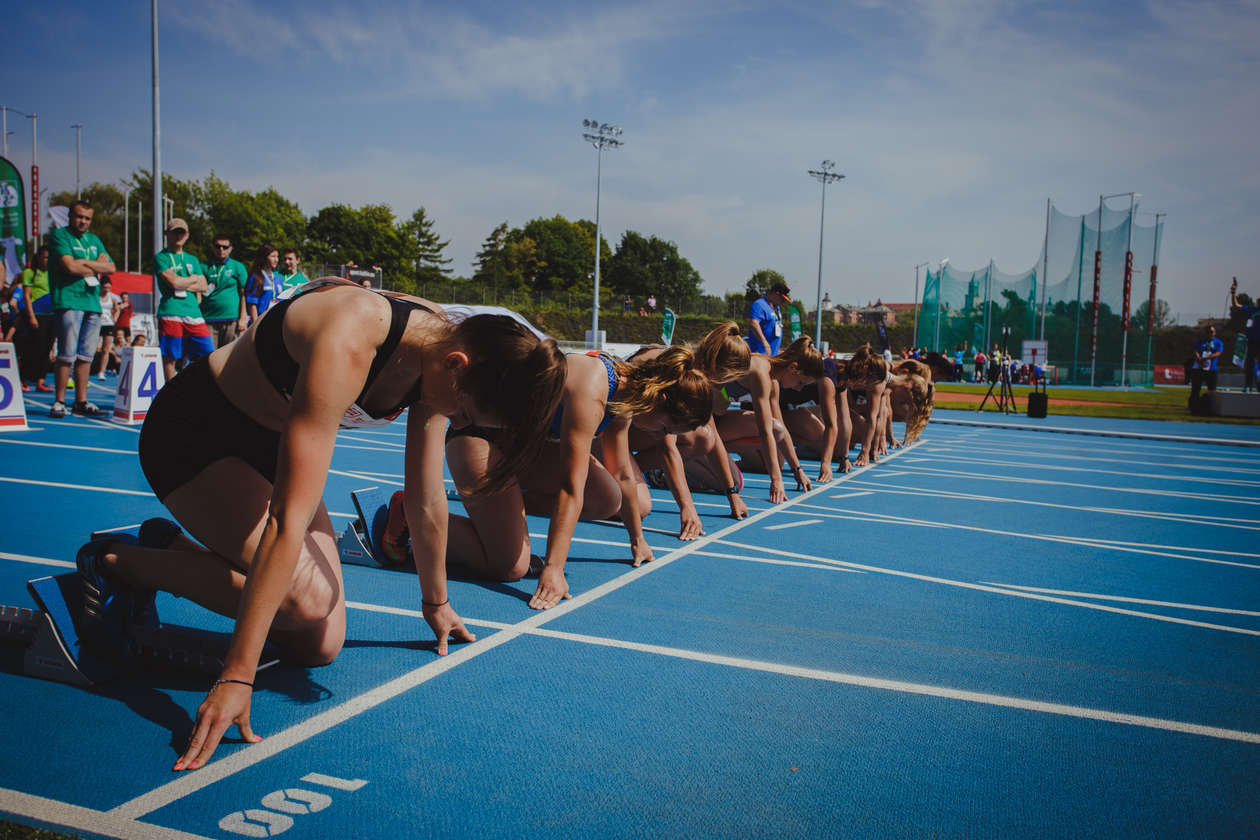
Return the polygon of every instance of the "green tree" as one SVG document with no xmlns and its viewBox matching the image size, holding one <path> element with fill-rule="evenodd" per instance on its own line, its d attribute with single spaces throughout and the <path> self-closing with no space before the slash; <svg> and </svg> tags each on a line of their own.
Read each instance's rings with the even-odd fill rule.
<svg viewBox="0 0 1260 840">
<path fill-rule="evenodd" d="M 784 277 L 781 273 L 772 269 L 764 268 L 754 272 L 746 283 L 745 300 L 749 304 L 765 294 L 770 287 L 778 283 L 786 284 Z"/>
<path fill-rule="evenodd" d="M 634 231 L 625 231 L 616 252 L 608 262 L 607 275 L 609 285 L 618 293 L 641 297 L 653 294 L 658 297 L 660 305 L 670 304 L 676 306 L 697 300 L 700 295 L 701 278 L 688 261 L 680 256 L 674 243 L 653 236 L 646 238 Z"/>
<path fill-rule="evenodd" d="M 198 181 L 178 179 L 168 173 L 162 173 L 162 198 L 173 200 L 173 213 L 168 211 L 168 216 L 185 219 L 190 229 L 190 237 L 186 247 L 189 252 L 200 259 L 206 258 L 213 231 L 212 224 L 204 212 L 202 187 Z M 131 187 L 132 237 L 137 237 L 136 225 L 137 203 L 143 208 L 143 217 L 139 234 L 142 244 L 142 272 L 147 273 L 153 270 L 153 237 L 154 223 L 152 174 L 147 170 L 136 170 L 123 184 Z"/>
<path fill-rule="evenodd" d="M 422 206 L 415 211 L 410 219 L 401 225 L 401 231 L 408 240 L 407 251 L 414 251 L 416 281 L 420 283 L 436 282 L 449 278 L 451 259 L 443 255 L 444 249 L 450 244 L 449 240 L 443 242 L 434 230 L 434 221 L 426 216 L 426 209 Z"/>
<path fill-rule="evenodd" d="M 495 290 L 507 287 L 507 266 L 506 247 L 509 228 L 505 220 L 500 224 L 487 236 L 473 262 L 474 273 L 472 279 L 476 282 Z"/>
<path fill-rule="evenodd" d="M 581 291 L 591 289 L 593 270 L 594 225 L 587 221 L 571 222 L 558 214 L 550 219 L 537 218 L 527 223 L 524 228 L 515 228 L 507 234 L 507 243 L 512 244 L 528 239 L 533 241 L 532 258 L 513 267 L 521 271 L 524 284 L 534 291 Z M 601 261 L 609 254 L 606 242 L 601 238 Z"/>
<path fill-rule="evenodd" d="M 419 256 L 414 241 L 408 237 L 404 225 L 397 223 L 391 208 L 386 205 L 366 205 L 356 210 L 343 204 L 335 204 L 321 209 L 307 224 L 307 256 L 310 261 L 339 265 L 353 261 L 360 265 L 377 265 L 381 267 L 386 285 L 404 291 L 415 291 L 415 264 Z"/>
<path fill-rule="evenodd" d="M 1172 321 L 1171 311 L 1168 303 L 1161 299 L 1157 299 L 1154 311 L 1154 325 L 1157 330 L 1170 325 Z M 1130 320 L 1130 325 L 1132 329 L 1146 332 L 1151 303 L 1147 300 L 1141 303 Z M 1243 296 L 1238 295 L 1241 303 Z"/>
<path fill-rule="evenodd" d="M 231 237 L 235 245 L 233 256 L 248 265 L 259 247 L 266 243 L 280 248 L 293 247 L 303 250 L 307 221 L 299 207 L 270 187 L 256 194 L 234 190 L 212 172 L 202 183 L 202 208 L 208 222 L 209 236 L 224 235 Z"/>
</svg>

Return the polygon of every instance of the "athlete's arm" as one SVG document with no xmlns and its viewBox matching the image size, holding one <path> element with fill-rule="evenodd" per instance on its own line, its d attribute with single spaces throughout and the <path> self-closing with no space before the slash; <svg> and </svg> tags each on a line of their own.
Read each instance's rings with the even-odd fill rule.
<svg viewBox="0 0 1260 840">
<path fill-rule="evenodd" d="M 630 454 L 628 440 L 629 436 L 630 418 L 626 416 L 619 416 L 605 429 L 600 438 L 603 456 L 602 460 L 621 490 L 621 501 L 620 516 L 630 538 L 633 566 L 637 567 L 643 563 L 652 561 L 654 556 L 644 537 L 638 499 L 638 490 L 634 475 L 634 466 Z"/>
<path fill-rule="evenodd" d="M 677 434 L 666 434 L 663 438 L 663 446 L 665 469 L 669 482 L 671 491 L 680 510 L 680 523 L 679 540 L 690 541 L 704 534 L 702 524 L 697 512 L 687 481 L 683 459 L 677 448 Z M 699 431 L 704 434 L 705 426 Z M 635 488 L 637 498 L 637 484 Z"/>
<path fill-rule="evenodd" d="M 824 426 L 824 442 L 820 453 L 819 482 L 827 482 L 833 479 L 832 464 L 833 454 L 839 431 L 836 404 L 836 392 L 835 385 L 829 377 L 823 376 L 817 381 L 819 409 Z"/>
</svg>

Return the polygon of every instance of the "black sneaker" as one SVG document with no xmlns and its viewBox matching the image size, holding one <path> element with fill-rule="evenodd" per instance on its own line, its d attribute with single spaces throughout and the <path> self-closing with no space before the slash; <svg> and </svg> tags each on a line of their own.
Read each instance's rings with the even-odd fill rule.
<svg viewBox="0 0 1260 840">
<path fill-rule="evenodd" d="M 111 413 L 100 408 L 93 403 L 86 401 L 81 402 L 75 402 L 70 408 L 71 414 L 75 416 L 95 418 L 108 417 Z"/>
<path fill-rule="evenodd" d="M 49 417 L 54 418 L 65 418 L 67 411 L 64 401 L 59 401 L 54 401 L 49 410 Z"/>
</svg>

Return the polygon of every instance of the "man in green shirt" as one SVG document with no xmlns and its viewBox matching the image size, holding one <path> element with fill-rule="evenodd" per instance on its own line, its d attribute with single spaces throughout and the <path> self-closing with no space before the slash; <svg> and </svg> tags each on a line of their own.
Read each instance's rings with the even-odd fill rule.
<svg viewBox="0 0 1260 840">
<path fill-rule="evenodd" d="M 22 279 L 27 301 L 18 323 L 15 338 L 22 381 L 33 386 L 36 391 L 50 393 L 55 390 L 44 381 L 50 368 L 49 361 L 55 338 L 54 317 L 52 312 L 48 268 L 50 250 L 47 246 L 41 246 L 34 256 L 32 266 L 23 271 Z"/>
<path fill-rule="evenodd" d="M 55 369 L 55 399 L 50 409 L 49 417 L 60 418 L 66 415 L 65 396 L 73 365 L 76 398 L 70 412 L 77 416 L 95 417 L 108 416 L 109 412 L 87 401 L 89 369 L 97 348 L 100 330 L 99 275 L 113 273 L 116 269 L 100 239 L 88 231 L 94 212 L 88 201 L 76 201 L 69 211 L 69 226 L 56 229 L 49 238 L 51 265 L 49 277 L 51 302 L 55 317 L 58 345 Z"/>
<path fill-rule="evenodd" d="M 248 323 L 244 299 L 244 293 L 247 283 L 247 268 L 241 263 L 231 258 L 232 246 L 231 237 L 217 234 L 212 241 L 212 253 L 204 268 L 208 291 L 202 297 L 200 305 L 202 314 L 209 326 L 212 340 L 216 348 L 230 342 L 246 329 Z"/>
<path fill-rule="evenodd" d="M 198 259 L 183 250 L 189 235 L 187 223 L 180 218 L 171 218 L 165 229 L 166 248 L 154 255 L 155 274 L 161 297 L 157 311 L 161 350 L 167 382 L 174 377 L 177 365 L 181 368 L 188 362 L 210 354 L 215 349 L 210 337 L 210 330 L 203 317 L 196 294 L 207 292 L 208 288 L 202 265 Z"/>
<path fill-rule="evenodd" d="M 282 263 L 281 277 L 283 288 L 286 291 L 309 282 L 307 276 L 299 270 L 300 255 L 295 248 L 287 248 L 281 253 Z"/>
</svg>

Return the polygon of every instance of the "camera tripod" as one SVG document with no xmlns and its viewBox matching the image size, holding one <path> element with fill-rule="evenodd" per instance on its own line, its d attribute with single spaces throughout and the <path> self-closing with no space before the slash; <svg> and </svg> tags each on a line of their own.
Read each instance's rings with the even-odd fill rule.
<svg viewBox="0 0 1260 840">
<path fill-rule="evenodd" d="M 982 411 L 989 400 L 993 397 L 994 389 L 998 387 L 999 391 L 996 401 L 996 409 L 1005 414 L 1016 413 L 1017 410 L 1010 381 L 1010 367 L 1007 347 L 1011 328 L 1003 326 L 1002 331 L 1001 362 L 998 366 L 997 377 L 991 382 L 990 386 L 977 411 Z"/>
</svg>

